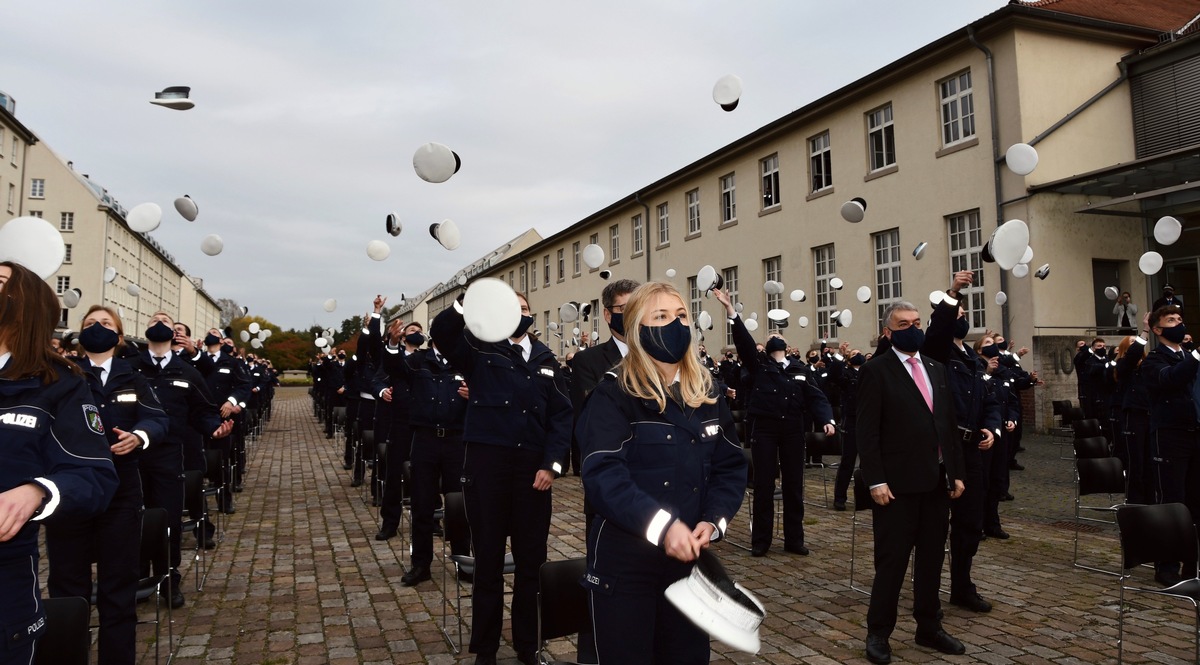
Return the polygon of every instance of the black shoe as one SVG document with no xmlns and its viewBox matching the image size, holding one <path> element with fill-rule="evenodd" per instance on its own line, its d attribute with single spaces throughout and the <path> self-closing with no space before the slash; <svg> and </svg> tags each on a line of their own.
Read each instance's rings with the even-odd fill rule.
<svg viewBox="0 0 1200 665">
<path fill-rule="evenodd" d="M 846 505 L 846 501 L 842 500 L 841 501 L 835 500 L 833 505 L 834 511 L 845 511 L 847 507 Z"/>
<path fill-rule="evenodd" d="M 170 607 L 173 609 L 181 609 L 185 604 L 185 599 L 177 583 L 172 589 L 172 592 L 170 598 Z"/>
<path fill-rule="evenodd" d="M 353 479 L 350 487 L 355 488 L 359 487 L 363 485 L 363 480 L 359 479 Z"/>
<path fill-rule="evenodd" d="M 1001 496 L 999 500 L 1002 501 L 1012 501 L 1016 498 L 1011 494 L 1009 493 L 1005 493 L 1005 494 Z"/>
<path fill-rule="evenodd" d="M 350 470 L 354 467 L 352 463 L 346 463 L 344 462 L 342 466 L 344 471 L 345 470 Z"/>
<path fill-rule="evenodd" d="M 1170 587 L 1174 586 L 1182 581 L 1181 576 L 1175 572 L 1167 570 L 1164 571 L 1160 570 L 1155 573 L 1155 580 L 1157 582 L 1165 587 Z"/>
<path fill-rule="evenodd" d="M 950 635 L 943 630 L 940 629 L 935 632 L 930 634 L 917 633 L 915 640 L 918 645 L 934 649 L 942 653 L 953 655 L 959 655 L 964 654 L 966 650 L 963 643 Z"/>
<path fill-rule="evenodd" d="M 785 552 L 796 554 L 803 556 L 807 556 L 810 554 L 810 550 L 803 544 L 800 544 L 792 546 L 785 546 L 784 548 Z"/>
<path fill-rule="evenodd" d="M 1010 539 L 1010 535 L 998 527 L 994 529 L 988 529 L 984 531 L 986 536 L 1002 540 Z"/>
<path fill-rule="evenodd" d="M 753 546 L 751 550 L 751 555 L 754 557 L 762 557 L 766 555 L 770 547 L 765 547 Z"/>
<path fill-rule="evenodd" d="M 885 665 L 891 662 L 891 649 L 887 638 L 877 635 L 868 634 L 866 641 L 866 656 L 869 661 L 878 665 Z"/>
<path fill-rule="evenodd" d="M 333 435 L 329 433 L 328 432 L 325 436 L 326 439 L 332 439 L 333 437 Z"/>
<path fill-rule="evenodd" d="M 239 493 L 243 492 L 243 485 L 239 484 L 234 485 L 234 486 L 232 491 L 235 493 Z"/>
<path fill-rule="evenodd" d="M 373 496 L 371 502 L 372 507 L 381 507 L 382 503 L 380 496 Z"/>
<path fill-rule="evenodd" d="M 495 654 L 485 655 L 481 654 L 477 654 L 475 661 L 474 660 L 475 665 L 496 665 L 497 662 Z"/>
<path fill-rule="evenodd" d="M 216 548 L 216 544 L 215 540 L 211 537 L 206 537 L 203 542 L 203 548 L 206 550 L 212 550 Z"/>
<path fill-rule="evenodd" d="M 517 660 L 523 665 L 538 665 L 537 655 L 533 652 L 527 653 L 517 653 Z"/>
<path fill-rule="evenodd" d="M 1021 471 L 1025 470 L 1025 467 L 1016 461 L 1009 462 L 1009 469 L 1012 470 Z"/>
<path fill-rule="evenodd" d="M 1017 453 L 1024 452 L 1026 451 L 1026 448 L 1022 445 L 1023 446 L 1018 446 L 1018 448 L 1016 450 Z"/>
<path fill-rule="evenodd" d="M 428 567 L 419 566 L 415 566 L 401 578 L 401 584 L 406 587 L 411 587 L 416 585 L 421 582 L 431 580 L 431 574 Z"/>
<path fill-rule="evenodd" d="M 375 540 L 380 541 L 385 541 L 397 535 L 397 527 L 384 524 L 375 536 Z"/>
<path fill-rule="evenodd" d="M 990 612 L 992 605 L 977 593 L 959 595 L 958 597 L 952 593 L 949 600 L 950 604 L 965 608 L 973 612 L 984 613 Z"/>
<path fill-rule="evenodd" d="M 464 582 L 473 583 L 473 574 L 462 569 L 457 570 L 457 576 L 458 580 Z"/>
<path fill-rule="evenodd" d="M 444 531 L 441 520 L 440 520 L 435 520 L 432 532 L 433 536 L 438 537 L 444 537 Z"/>
</svg>

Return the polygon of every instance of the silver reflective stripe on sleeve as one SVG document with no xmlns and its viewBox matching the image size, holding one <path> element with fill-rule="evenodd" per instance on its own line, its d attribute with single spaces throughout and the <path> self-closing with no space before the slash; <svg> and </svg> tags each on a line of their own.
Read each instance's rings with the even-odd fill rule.
<svg viewBox="0 0 1200 665">
<path fill-rule="evenodd" d="M 50 498 L 39 514 L 31 518 L 31 521 L 39 521 L 44 519 L 53 513 L 57 508 L 60 503 L 60 494 L 59 490 L 54 482 L 44 477 L 34 478 L 34 481 L 50 492 Z"/>
<path fill-rule="evenodd" d="M 656 546 L 660 544 L 662 533 L 673 519 L 671 514 L 664 510 L 660 509 L 648 526 L 646 533 L 646 539 Z"/>
</svg>

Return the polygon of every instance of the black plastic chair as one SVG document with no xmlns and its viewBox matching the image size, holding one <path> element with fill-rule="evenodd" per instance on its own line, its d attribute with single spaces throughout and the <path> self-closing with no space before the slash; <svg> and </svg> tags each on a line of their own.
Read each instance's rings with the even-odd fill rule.
<svg viewBox="0 0 1200 665">
<path fill-rule="evenodd" d="M 1114 501 L 1113 497 L 1117 495 L 1123 496 L 1126 488 L 1126 481 L 1123 466 L 1120 460 L 1114 457 L 1082 458 L 1076 460 L 1076 485 L 1073 558 L 1073 565 L 1078 568 L 1120 577 L 1120 571 L 1106 569 L 1079 563 L 1079 536 L 1081 524 L 1086 521 L 1112 525 L 1114 520 L 1083 516 L 1084 511 L 1113 515 L 1126 503 Z M 1109 502 L 1105 505 L 1084 505 L 1083 497 L 1098 495 L 1109 495 Z"/>
<path fill-rule="evenodd" d="M 842 452 L 841 439 L 837 434 L 829 436 L 822 432 L 807 432 L 805 436 L 805 453 L 807 457 L 816 459 L 817 461 L 806 465 L 805 469 L 818 467 L 821 471 L 821 476 L 824 500 L 821 504 L 805 501 L 811 505 L 822 505 L 827 508 L 830 506 L 829 491 L 829 469 L 836 469 L 839 465 Z M 822 458 L 826 456 L 833 456 L 837 458 L 837 462 L 826 464 Z"/>
<path fill-rule="evenodd" d="M 443 568 L 442 601 L 442 624 L 440 628 L 446 640 L 456 654 L 460 652 L 460 645 L 463 641 L 462 588 L 463 577 L 474 580 L 475 560 L 473 555 L 448 554 L 447 550 L 449 542 L 465 542 L 470 539 L 470 530 L 466 514 L 464 498 L 461 492 L 445 494 L 443 556 L 445 564 Z M 458 644 L 451 638 L 448 628 L 448 590 L 450 564 L 454 565 L 456 598 L 455 605 L 457 617 Z M 515 561 L 511 552 L 506 552 L 504 562 L 503 575 L 515 574 Z"/>
<path fill-rule="evenodd" d="M 1200 662 L 1200 570 L 1192 568 L 1190 577 L 1165 589 L 1127 585 L 1137 566 L 1158 561 L 1179 561 L 1196 563 L 1197 554 L 1197 533 L 1191 513 L 1185 505 L 1177 503 L 1154 505 L 1130 505 L 1122 507 L 1117 511 L 1117 522 L 1120 534 L 1123 573 L 1120 577 L 1120 597 L 1118 605 L 1118 664 L 1123 662 L 1123 635 L 1126 606 L 1125 592 L 1143 593 L 1181 599 L 1191 603 L 1194 615 L 1195 627 L 1191 632 L 1195 643 L 1194 662 Z"/>
<path fill-rule="evenodd" d="M 538 618 L 538 661 L 544 665 L 566 665 L 566 661 L 551 661 L 545 651 L 546 643 L 551 640 L 579 633 L 591 623 L 588 592 L 579 582 L 586 572 L 586 557 L 559 561 L 548 561 L 541 566 L 539 573 L 539 588 L 537 600 Z"/>
<path fill-rule="evenodd" d="M 863 588 L 855 585 L 856 554 L 856 537 L 858 525 L 858 515 L 860 511 L 871 509 L 874 504 L 870 492 L 861 476 L 861 469 L 856 469 L 853 474 L 851 483 L 854 502 L 852 517 L 851 546 L 850 559 L 850 572 L 849 585 L 851 589 L 869 596 L 871 592 L 869 588 Z"/>
<path fill-rule="evenodd" d="M 215 496 L 219 489 L 213 488 L 209 491 L 205 489 L 203 473 L 198 470 L 188 470 L 183 472 L 184 488 L 184 505 L 188 517 L 181 522 L 181 534 L 191 533 L 195 538 L 196 544 L 193 567 L 194 585 L 197 592 L 201 591 L 211 568 L 211 563 L 204 544 L 209 535 L 204 532 L 209 521 L 208 496 Z M 212 537 L 214 541 L 220 537 L 220 533 L 213 533 Z"/>
<path fill-rule="evenodd" d="M 167 614 L 168 641 L 167 645 L 168 663 L 173 653 L 173 614 L 169 600 L 171 593 L 171 578 L 169 572 L 165 570 L 158 574 L 152 574 L 139 580 L 136 594 L 137 600 L 155 598 L 155 618 L 151 620 L 139 620 L 138 624 L 155 624 L 155 663 L 159 663 L 160 653 L 162 620 L 161 615 L 161 607 L 166 604 Z M 168 514 L 164 508 L 152 508 L 143 510 L 142 521 L 140 555 L 140 567 L 148 570 L 152 560 L 170 561 Z M 165 595 L 163 591 L 164 585 L 166 589 Z"/>
<path fill-rule="evenodd" d="M 1111 453 L 1108 442 L 1103 436 L 1089 436 L 1075 439 L 1073 443 L 1074 454 L 1076 459 L 1094 459 L 1110 457 Z"/>
<path fill-rule="evenodd" d="M 44 598 L 43 605 L 46 616 L 46 627 L 36 644 L 33 665 L 88 665 L 90 656 L 91 640 L 89 623 L 90 619 L 90 606 L 86 599 L 80 597 Z"/>
</svg>

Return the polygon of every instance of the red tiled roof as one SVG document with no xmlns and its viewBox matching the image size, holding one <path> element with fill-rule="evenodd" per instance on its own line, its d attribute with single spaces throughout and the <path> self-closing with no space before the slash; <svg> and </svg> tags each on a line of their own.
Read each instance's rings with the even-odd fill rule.
<svg viewBox="0 0 1200 665">
<path fill-rule="evenodd" d="M 1176 32 L 1200 15 L 1200 0 L 1010 0 L 1010 4 L 1152 29 L 1164 32 Z"/>
</svg>

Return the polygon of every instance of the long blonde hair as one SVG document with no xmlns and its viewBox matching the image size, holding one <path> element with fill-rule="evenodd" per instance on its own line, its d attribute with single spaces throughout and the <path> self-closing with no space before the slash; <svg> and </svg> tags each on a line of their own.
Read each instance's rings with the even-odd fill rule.
<svg viewBox="0 0 1200 665">
<path fill-rule="evenodd" d="M 624 318 L 626 330 L 626 343 L 630 350 L 618 367 L 618 381 L 623 391 L 632 396 L 657 402 L 661 413 L 666 411 L 667 392 L 654 361 L 641 345 L 640 337 L 642 317 L 659 295 L 674 296 L 681 304 L 685 302 L 677 289 L 668 283 L 651 282 L 638 287 L 631 295 L 624 308 Z M 712 377 L 708 370 L 699 363 L 694 332 L 687 350 L 679 364 L 680 394 L 684 403 L 691 408 L 697 408 L 703 404 L 715 404 Z"/>
</svg>

